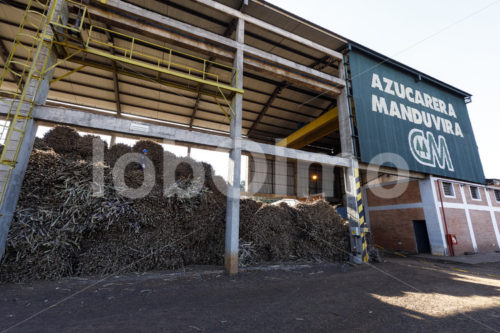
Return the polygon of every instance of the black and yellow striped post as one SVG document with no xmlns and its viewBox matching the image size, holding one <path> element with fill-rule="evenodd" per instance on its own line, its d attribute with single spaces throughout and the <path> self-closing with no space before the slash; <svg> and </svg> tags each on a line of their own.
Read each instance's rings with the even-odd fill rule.
<svg viewBox="0 0 500 333">
<path fill-rule="evenodd" d="M 368 230 L 367 224 L 365 216 L 364 208 L 362 200 L 361 185 L 360 177 L 358 168 L 355 168 L 354 173 L 355 173 L 356 191 L 356 197 L 359 220 L 359 230 L 361 239 L 362 249 L 361 253 L 363 262 L 368 262 L 369 258 L 368 259 L 368 254 L 366 234 Z"/>
</svg>

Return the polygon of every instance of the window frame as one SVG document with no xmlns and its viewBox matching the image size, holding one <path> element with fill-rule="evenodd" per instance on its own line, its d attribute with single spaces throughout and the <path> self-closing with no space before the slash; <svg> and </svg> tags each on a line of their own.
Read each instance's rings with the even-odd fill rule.
<svg viewBox="0 0 500 333">
<path fill-rule="evenodd" d="M 444 197 L 449 198 L 456 198 L 456 193 L 454 186 L 452 182 L 446 182 L 442 181 L 441 183 L 441 187 L 443 192 Z M 451 192 L 451 195 L 447 195 L 446 192 L 445 188 L 445 184 L 449 184 Z"/>
<path fill-rule="evenodd" d="M 481 194 L 479 190 L 479 187 L 475 186 L 469 186 L 469 192 L 472 200 L 477 201 L 481 201 L 482 199 Z M 476 190 L 476 192 L 478 196 L 477 198 L 474 198 L 472 190 L 474 187 Z"/>
<path fill-rule="evenodd" d="M 497 203 L 500 203 L 500 189 L 494 189 L 494 196 Z"/>
</svg>

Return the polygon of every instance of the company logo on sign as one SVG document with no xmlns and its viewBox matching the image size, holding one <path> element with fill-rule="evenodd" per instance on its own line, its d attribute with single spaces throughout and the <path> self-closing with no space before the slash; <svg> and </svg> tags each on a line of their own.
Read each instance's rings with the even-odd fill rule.
<svg viewBox="0 0 500 333">
<path fill-rule="evenodd" d="M 423 130 L 417 129 L 412 129 L 409 134 L 409 141 L 410 149 L 414 158 L 421 164 L 426 166 L 433 167 L 437 166 L 442 169 L 446 168 L 450 171 L 454 171 L 453 165 L 445 138 L 443 136 L 439 135 L 436 142 L 436 140 L 433 133 L 429 131 L 425 134 Z"/>
</svg>

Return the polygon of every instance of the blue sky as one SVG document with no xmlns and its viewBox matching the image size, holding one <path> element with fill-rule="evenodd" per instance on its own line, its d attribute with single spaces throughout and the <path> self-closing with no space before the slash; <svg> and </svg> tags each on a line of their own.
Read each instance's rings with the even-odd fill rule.
<svg viewBox="0 0 500 333">
<path fill-rule="evenodd" d="M 497 100 L 500 95 L 500 0 L 482 0 L 468 1 L 464 0 L 416 1 L 379 0 L 375 1 L 365 0 L 310 0 L 306 2 L 302 0 L 267 0 L 282 8 L 341 35 L 364 45 L 456 87 L 472 94 L 472 103 L 468 104 L 468 108 L 485 173 L 487 178 L 500 178 L 500 104 Z"/>
</svg>

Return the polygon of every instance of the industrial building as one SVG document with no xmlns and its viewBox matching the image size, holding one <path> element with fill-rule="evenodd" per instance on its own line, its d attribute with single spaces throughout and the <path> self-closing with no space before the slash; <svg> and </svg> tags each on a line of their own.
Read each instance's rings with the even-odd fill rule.
<svg viewBox="0 0 500 333">
<path fill-rule="evenodd" d="M 499 250 L 500 197 L 494 185 L 486 185 L 466 105 L 471 95 L 314 24 L 264 1 L 248 0 L 168 0 L 111 0 L 89 1 L 61 0 L 16 0 L 0 3 L 0 64 L 2 68 L 0 113 L 6 118 L 2 132 L 5 146 L 0 157 L 0 252 L 4 247 L 38 125 L 66 124 L 89 132 L 120 136 L 150 138 L 179 145 L 230 152 L 226 223 L 225 267 L 230 274 L 238 271 L 239 202 L 242 195 L 303 198 L 320 193 L 331 202 L 345 207 L 351 234 L 351 258 L 355 263 L 368 261 L 367 238 L 371 227 L 375 243 L 388 248 L 441 255 Z M 403 193 L 380 199 L 373 191 L 374 187 L 390 184 L 384 177 L 409 185 Z M 250 156 L 247 193 L 240 187 L 242 154 Z M 378 179 L 377 185 L 369 178 L 375 167 Z"/>
<path fill-rule="evenodd" d="M 397 187 L 402 184 L 405 188 L 397 198 L 384 199 L 375 194 L 380 187 L 394 186 L 394 183 L 386 182 L 382 184 L 366 185 L 364 189 L 369 224 L 377 244 L 385 248 L 394 249 L 411 253 L 431 253 L 435 255 L 457 255 L 494 252 L 499 250 L 500 237 L 498 220 L 500 222 L 500 186 L 476 184 L 430 176 L 421 180 L 415 180 L 399 181 Z"/>
</svg>

